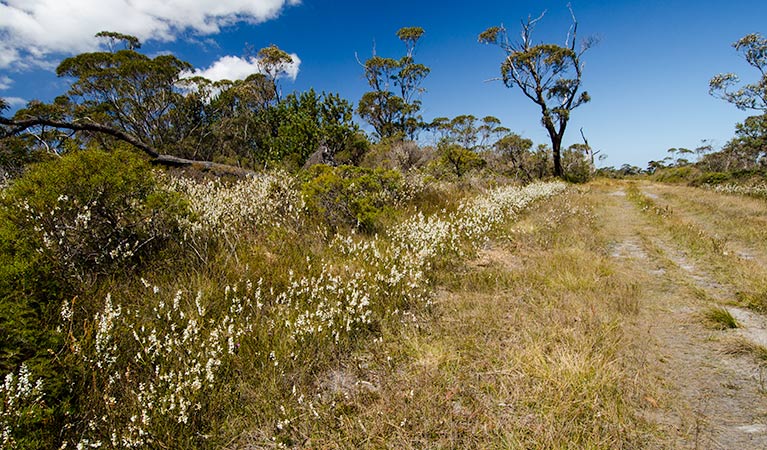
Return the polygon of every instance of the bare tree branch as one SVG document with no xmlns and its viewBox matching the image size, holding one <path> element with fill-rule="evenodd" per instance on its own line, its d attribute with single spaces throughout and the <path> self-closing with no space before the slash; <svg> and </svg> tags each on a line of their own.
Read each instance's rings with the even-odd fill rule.
<svg viewBox="0 0 767 450">
<path fill-rule="evenodd" d="M 0 132 L 0 139 L 5 138 L 19 134 L 30 128 L 37 126 L 47 126 L 75 131 L 84 131 L 105 134 L 132 145 L 152 158 L 152 163 L 174 167 L 183 167 L 194 168 L 205 171 L 213 171 L 240 176 L 245 176 L 254 172 L 239 167 L 207 161 L 191 160 L 161 153 L 152 147 L 122 131 L 103 125 L 92 123 L 79 123 L 58 121 L 41 118 L 34 118 L 22 120 L 12 120 L 0 116 L 0 124 L 12 128 Z"/>
</svg>

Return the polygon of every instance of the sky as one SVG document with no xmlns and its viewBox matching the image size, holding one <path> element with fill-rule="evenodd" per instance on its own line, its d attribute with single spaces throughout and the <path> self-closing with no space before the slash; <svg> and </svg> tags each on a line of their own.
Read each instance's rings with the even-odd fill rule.
<svg viewBox="0 0 767 450">
<path fill-rule="evenodd" d="M 141 51 L 149 55 L 171 53 L 193 65 L 198 73 L 213 78 L 243 78 L 258 69 L 246 49 L 276 45 L 293 56 L 295 62 L 281 83 L 283 93 L 309 90 L 335 92 L 355 104 L 367 89 L 359 62 L 371 56 L 374 47 L 377 55 L 399 58 L 405 49 L 394 33 L 401 27 L 418 25 L 426 30 L 417 50 L 416 61 L 432 68 L 424 84 L 422 116 L 427 120 L 464 114 L 498 117 L 506 127 L 541 144 L 549 141 L 540 123 L 539 109 L 518 91 L 491 79 L 498 77 L 503 54 L 499 48 L 477 43 L 477 35 L 490 26 L 504 24 L 513 38 L 519 35 L 520 20 L 546 12 L 532 36 L 536 41 L 563 44 L 571 21 L 566 1 L 430 1 L 396 0 L 384 2 L 321 0 L 0 0 L 0 96 L 17 109 L 31 99 L 49 101 L 66 91 L 70 80 L 56 78 L 55 67 L 63 58 L 99 48 L 95 33 L 106 30 L 135 35 L 144 42 Z M 583 87 L 593 99 L 573 112 L 564 145 L 581 142 L 580 127 L 593 147 L 607 157 L 600 166 L 630 164 L 646 168 L 647 161 L 663 159 L 671 147 L 697 148 L 704 139 L 718 148 L 733 136 L 734 126 L 750 114 L 708 94 L 708 80 L 718 73 L 735 72 L 746 82 L 756 81 L 757 74 L 730 45 L 748 32 L 767 35 L 767 3 L 763 0 L 712 1 L 700 0 L 591 1 L 570 0 L 578 20 L 580 37 L 598 37 L 598 44 L 584 55 Z"/>
</svg>

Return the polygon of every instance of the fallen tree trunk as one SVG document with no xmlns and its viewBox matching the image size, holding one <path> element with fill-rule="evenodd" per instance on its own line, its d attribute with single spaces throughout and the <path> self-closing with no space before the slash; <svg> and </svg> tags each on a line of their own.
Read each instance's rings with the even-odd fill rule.
<svg viewBox="0 0 767 450">
<path fill-rule="evenodd" d="M 191 168 L 203 171 L 207 171 L 238 176 L 246 176 L 255 172 L 240 167 L 208 161 L 191 160 L 161 153 L 155 149 L 129 134 L 105 125 L 85 122 L 70 122 L 58 121 L 41 118 L 34 118 L 22 120 L 12 120 L 0 116 L 0 124 L 11 128 L 2 132 L 0 138 L 4 138 L 17 135 L 32 127 L 39 126 L 44 126 L 75 131 L 85 131 L 105 134 L 127 143 L 142 151 L 150 157 L 153 164 L 163 165 L 173 167 Z"/>
</svg>

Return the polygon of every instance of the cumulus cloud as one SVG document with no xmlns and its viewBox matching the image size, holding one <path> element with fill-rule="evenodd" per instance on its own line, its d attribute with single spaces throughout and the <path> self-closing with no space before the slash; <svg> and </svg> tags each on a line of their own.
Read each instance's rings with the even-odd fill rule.
<svg viewBox="0 0 767 450">
<path fill-rule="evenodd" d="M 255 73 L 261 73 L 258 59 L 254 58 L 243 58 L 235 56 L 223 56 L 207 68 L 194 71 L 190 76 L 201 76 L 213 81 L 228 80 L 242 80 Z M 284 77 L 294 80 L 296 79 L 301 61 L 296 54 L 290 54 L 293 63 L 284 66 L 283 71 Z"/>
<path fill-rule="evenodd" d="M 4 99 L 8 105 L 12 108 L 19 108 L 24 106 L 27 104 L 27 100 L 19 97 L 4 97 Z"/>
<path fill-rule="evenodd" d="M 209 35 L 218 33 L 222 27 L 241 22 L 256 24 L 275 18 L 287 6 L 298 4 L 299 0 L 64 0 L 4 0 L 0 5 L 0 68 L 38 66 L 53 54 L 74 54 L 97 49 L 98 41 L 93 37 L 97 32 L 107 30 L 133 35 L 144 41 L 152 39 L 163 41 L 172 41 L 181 33 L 190 31 L 199 35 Z"/>
</svg>

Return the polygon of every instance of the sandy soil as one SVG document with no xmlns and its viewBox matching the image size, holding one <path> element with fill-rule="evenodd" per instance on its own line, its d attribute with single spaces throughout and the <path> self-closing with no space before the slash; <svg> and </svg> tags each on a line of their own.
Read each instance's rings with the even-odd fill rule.
<svg viewBox="0 0 767 450">
<path fill-rule="evenodd" d="M 712 330 L 704 325 L 701 314 L 713 302 L 726 302 L 737 288 L 721 284 L 708 272 L 704 264 L 673 242 L 659 225 L 645 217 L 629 200 L 624 189 L 614 187 L 601 193 L 600 214 L 604 219 L 602 231 L 612 238 L 608 253 L 642 280 L 643 291 L 641 311 L 634 330 L 644 339 L 649 371 L 659 380 L 663 399 L 647 398 L 653 407 L 648 409 L 648 418 L 659 425 L 668 436 L 667 447 L 718 449 L 752 449 L 767 448 L 767 373 L 752 355 L 728 352 L 728 343 L 736 336 L 761 345 L 767 344 L 767 322 L 763 316 L 741 308 L 727 307 L 731 313 L 742 325 L 740 329 L 725 331 Z"/>
</svg>

